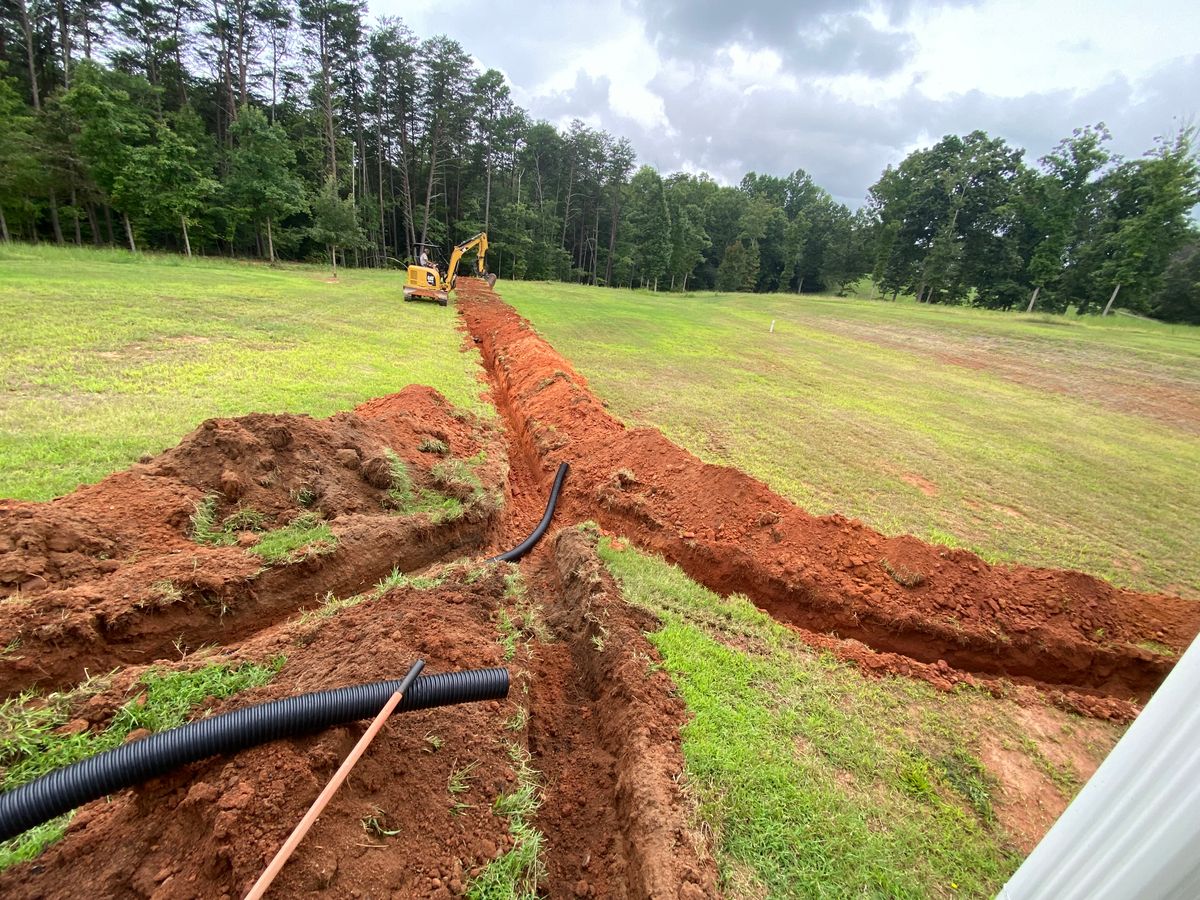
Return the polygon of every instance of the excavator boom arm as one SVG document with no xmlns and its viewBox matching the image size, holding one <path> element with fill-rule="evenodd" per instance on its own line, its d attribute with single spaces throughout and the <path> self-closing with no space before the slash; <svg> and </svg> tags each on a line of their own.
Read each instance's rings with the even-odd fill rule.
<svg viewBox="0 0 1200 900">
<path fill-rule="evenodd" d="M 487 234 L 482 232 L 455 246 L 447 268 L 447 284 L 449 289 L 453 289 L 457 274 L 459 264 L 463 255 L 473 249 L 476 249 L 476 270 L 481 276 L 486 274 L 486 264 L 485 260 L 488 244 Z"/>
</svg>

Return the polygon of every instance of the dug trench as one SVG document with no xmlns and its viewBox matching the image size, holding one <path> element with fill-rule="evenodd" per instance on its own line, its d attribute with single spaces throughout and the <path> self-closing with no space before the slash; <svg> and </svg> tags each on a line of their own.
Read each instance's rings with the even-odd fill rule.
<svg viewBox="0 0 1200 900">
<path fill-rule="evenodd" d="M 888 537 L 842 516 L 812 516 L 737 469 L 706 464 L 652 429 L 629 429 L 607 412 L 584 378 L 520 316 L 480 280 L 459 281 L 459 310 L 472 339 L 482 353 L 494 402 L 508 426 L 511 457 L 547 480 L 560 459 L 573 468 L 561 503 L 563 522 L 597 521 L 602 527 L 678 564 L 694 579 L 721 594 L 742 593 L 781 621 L 872 671 L 897 670 L 925 677 L 942 687 L 964 679 L 1028 683 L 1047 690 L 1081 712 L 1127 720 L 1155 689 L 1200 628 L 1200 604 L 1167 595 L 1134 593 L 1079 572 L 991 565 L 967 551 L 929 545 L 909 536 Z M 1145 645 L 1170 648 L 1169 654 L 1147 649 Z"/>
<path fill-rule="evenodd" d="M 284 870 L 270 895 L 449 897 L 484 890 L 491 873 L 521 871 L 520 881 L 553 897 L 715 897 L 717 871 L 701 836 L 691 829 L 692 809 L 680 783 L 683 761 L 676 732 L 686 713 L 643 630 L 652 626 L 624 600 L 595 555 L 595 534 L 572 528 L 545 542 L 522 577 L 515 566 L 457 562 L 427 569 L 422 584 L 405 583 L 326 616 L 299 618 L 267 627 L 239 644 L 154 664 L 159 673 L 274 659 L 286 659 L 273 681 L 211 706 L 215 713 L 316 689 L 400 675 L 417 656 L 434 672 L 503 665 L 512 673 L 508 699 L 404 714 L 390 721 Z M 8 897 L 232 897 L 244 895 L 367 725 L 338 726 L 307 738 L 283 740 L 193 765 L 81 808 L 60 840 L 35 860 L 0 873 L 0 895 Z M 144 667 L 132 667 L 79 696 L 70 728 L 100 730 L 135 691 Z M 538 833 L 515 826 L 519 816 Z"/>
</svg>

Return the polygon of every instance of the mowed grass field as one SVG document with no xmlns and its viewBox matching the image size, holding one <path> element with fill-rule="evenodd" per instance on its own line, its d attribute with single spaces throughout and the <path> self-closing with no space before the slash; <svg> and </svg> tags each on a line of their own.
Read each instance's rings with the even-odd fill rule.
<svg viewBox="0 0 1200 900">
<path fill-rule="evenodd" d="M 682 731 L 687 782 L 713 840 L 724 888 L 734 897 L 989 897 L 1001 886 L 1030 845 L 1118 738 L 1122 728 L 963 689 L 948 694 L 903 678 L 871 679 L 802 643 L 743 598 L 713 595 L 661 560 L 607 540 L 600 551 L 630 602 L 654 612 L 662 625 L 649 635 L 694 717 Z M 328 414 L 412 383 L 430 383 L 459 405 L 481 410 L 478 355 L 467 352 L 452 309 L 400 302 L 398 273 L 349 271 L 335 284 L 322 269 L 39 248 L 0 248 L 0 374 L 0 495 L 45 500 L 172 444 L 206 417 L 258 410 Z M 923 433 L 902 415 L 880 416 L 874 444 L 862 434 L 874 408 L 929 389 L 928 353 L 837 334 L 892 314 L 884 305 L 805 305 L 825 313 L 822 325 L 800 323 L 796 305 L 783 298 L 673 298 L 505 283 L 502 292 L 530 316 L 628 420 L 657 425 L 704 456 L 741 465 L 816 509 L 851 511 L 840 486 L 875 477 L 855 459 L 875 445 L 873 458 L 901 459 L 907 433 Z M 947 448 L 947 471 L 921 468 L 905 456 L 901 476 L 925 473 L 937 490 L 901 530 L 935 529 L 919 515 L 947 509 L 956 462 Z M 961 397 L 937 395 L 945 418 L 978 413 L 965 389 Z M 876 509 L 904 509 L 903 496 L 886 508 L 881 497 L 912 484 L 884 478 Z M 940 341 L 952 332 L 934 315 L 928 333 Z M 881 377 L 887 394 L 871 394 L 873 380 Z"/>
<path fill-rule="evenodd" d="M 42 500 L 61 495 L 172 445 L 206 418 L 260 412 L 302 412 L 322 417 L 413 383 L 434 385 L 456 405 L 481 410 L 478 355 L 459 352 L 464 342 L 453 309 L 401 302 L 401 274 L 395 271 L 350 270 L 333 283 L 327 270 L 309 266 L 272 268 L 252 263 L 15 245 L 0 249 L 0 497 Z"/>
<path fill-rule="evenodd" d="M 990 560 L 1079 569 L 1128 587 L 1200 596 L 1200 329 L 1125 317 L 1087 318 L 1015 314 L 867 300 L 771 295 L 668 295 L 554 284 L 500 282 L 498 289 L 590 382 L 628 424 L 654 426 L 707 461 L 735 466 L 761 479 L 814 514 L 843 513 L 887 533 L 912 533 L 930 541 L 968 547 Z"/>
</svg>

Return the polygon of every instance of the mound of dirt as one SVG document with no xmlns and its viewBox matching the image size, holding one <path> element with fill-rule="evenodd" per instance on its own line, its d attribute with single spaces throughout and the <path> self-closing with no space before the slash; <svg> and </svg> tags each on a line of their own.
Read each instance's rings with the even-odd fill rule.
<svg viewBox="0 0 1200 900">
<path fill-rule="evenodd" d="M 472 877 L 516 845 L 508 820 L 496 811 L 496 799 L 519 789 L 522 758 L 532 765 L 542 798 L 533 823 L 545 836 L 543 887 L 549 896 L 698 898 L 716 895 L 716 869 L 703 839 L 690 825 L 694 813 L 678 782 L 683 766 L 677 730 L 687 713 L 665 672 L 646 673 L 658 656 L 641 632 L 655 625 L 623 601 L 595 554 L 591 537 L 569 531 L 540 552 L 526 591 L 512 591 L 512 567 L 453 564 L 425 574 L 437 587 L 401 587 L 325 618 L 299 619 L 267 627 L 238 646 L 153 664 L 158 671 L 187 669 L 217 661 L 288 659 L 274 682 L 214 705 L 216 712 L 315 690 L 400 676 L 418 656 L 427 660 L 428 672 L 506 665 L 513 682 L 508 700 L 400 714 L 388 723 L 276 881 L 272 895 L 459 897 Z M 305 738 L 284 740 L 194 765 L 82 808 L 63 839 L 34 861 L 0 873 L 0 894 L 7 897 L 238 897 L 248 889 L 362 733 L 364 722 Z M 72 715 L 99 731 L 130 694 L 145 666 L 122 671 L 105 692 L 86 699 Z M 591 639 L 601 633 L 609 639 L 600 650 Z M 515 621 L 521 629 L 515 641 L 506 630 Z"/>
<path fill-rule="evenodd" d="M 0 893 L 7 897 L 241 897 L 268 863 L 366 727 L 361 722 L 305 738 L 277 742 L 194 765 L 86 807 L 75 816 L 66 838 L 34 862 L 0 874 Z M 274 897 L 330 892 L 338 896 L 444 897 L 458 894 L 473 872 L 512 846 L 506 821 L 492 811 L 495 798 L 516 788 L 514 766 L 504 746 L 505 722 L 525 699 L 516 692 L 509 701 L 465 705 L 398 715 L 386 726 L 276 882 Z M 424 657 L 429 673 L 504 664 L 493 618 L 504 602 L 504 573 L 497 569 L 468 585 L 462 574 L 433 590 L 400 589 L 312 626 L 279 626 L 245 643 L 231 658 L 265 660 L 283 652 L 289 659 L 274 682 L 216 705 L 217 712 L 313 690 L 400 677 L 417 657 Z M 466 769 L 464 792 L 452 795 L 448 787 L 453 773 Z M 190 660 L 158 663 L 160 670 L 198 665 Z"/>
<path fill-rule="evenodd" d="M 813 517 L 739 470 L 705 464 L 652 429 L 628 429 L 608 413 L 580 374 L 482 281 L 459 280 L 460 310 L 485 359 L 495 401 L 510 426 L 512 449 L 546 484 L 561 459 L 573 465 L 562 502 L 564 521 L 590 519 L 679 564 L 692 578 L 721 593 L 741 592 L 782 621 L 808 631 L 849 638 L 882 653 L 885 668 L 892 657 L 1095 696 L 1144 701 L 1170 670 L 1176 657 L 1138 646 L 1150 642 L 1181 652 L 1200 629 L 1200 605 L 1167 595 L 1147 595 L 1119 589 L 1083 573 L 988 564 L 970 552 L 926 544 L 911 537 L 889 538 L 843 516 Z M 914 673 L 925 677 L 931 668 L 923 664 Z"/>
<path fill-rule="evenodd" d="M 167 654 L 171 647 L 234 641 L 317 601 L 328 592 L 346 596 L 371 586 L 395 567 L 408 572 L 450 555 L 462 555 L 486 545 L 496 528 L 508 474 L 504 445 L 494 424 L 455 410 L 432 388 L 413 387 L 323 420 L 299 415 L 260 415 L 208 420 L 168 452 L 49 503 L 0 502 L 0 646 L 14 649 L 0 656 L 0 690 L 11 693 L 33 685 L 55 686 L 79 681 L 86 669 L 94 672 Z M 295 523 L 303 515 L 307 523 L 325 522 L 333 537 L 280 561 L 266 560 L 252 551 L 265 534 Z M 408 475 L 407 497 L 454 498 L 461 507 L 452 519 L 406 508 L 395 497 L 392 468 L 402 463 Z M 210 519 L 208 538 L 197 534 L 199 510 Z"/>
</svg>

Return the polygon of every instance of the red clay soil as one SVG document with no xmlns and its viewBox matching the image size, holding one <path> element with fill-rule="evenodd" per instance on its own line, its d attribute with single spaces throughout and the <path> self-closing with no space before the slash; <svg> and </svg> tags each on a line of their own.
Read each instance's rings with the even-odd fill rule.
<svg viewBox="0 0 1200 900">
<path fill-rule="evenodd" d="M 0 895 L 9 896 L 213 898 L 245 894 L 366 727 L 362 721 L 305 738 L 285 740 L 191 766 L 84 808 L 74 819 L 65 839 L 32 863 L 0 874 Z M 481 703 L 397 715 L 386 726 L 276 882 L 272 897 L 322 892 L 334 896 L 448 896 L 459 893 L 471 873 L 511 846 L 508 824 L 491 811 L 494 798 L 517 787 L 515 773 L 502 743 L 505 722 L 522 698 L 513 695 L 509 701 Z M 274 682 L 217 705 L 217 712 L 305 692 L 398 677 L 421 655 L 430 673 L 504 664 L 492 620 L 504 602 L 504 576 L 497 571 L 470 585 L 460 580 L 432 590 L 398 590 L 315 625 L 280 625 L 233 653 L 235 659 L 268 659 L 283 652 L 289 660 Z M 470 765 L 467 792 L 452 795 L 448 789 L 451 774 Z M 368 832 L 363 820 L 374 816 L 385 830 L 400 830 L 400 837 Z M 113 708 L 123 697 L 115 690 L 107 698 Z"/>
<path fill-rule="evenodd" d="M 530 752 L 545 793 L 536 824 L 545 834 L 546 893 L 554 897 L 703 897 L 716 895 L 716 869 L 701 840 L 688 826 L 692 811 L 677 782 L 683 766 L 676 730 L 686 713 L 666 674 L 646 678 L 647 661 L 660 659 L 641 633 L 649 624 L 621 599 L 586 537 L 572 532 L 538 557 L 548 574 L 532 581 L 525 606 L 506 589 L 507 566 L 481 571 L 459 563 L 442 569 L 443 585 L 427 590 L 400 588 L 325 619 L 275 624 L 237 647 L 154 664 L 159 671 L 286 655 L 288 661 L 273 682 L 212 706 L 215 712 L 329 687 L 399 677 L 418 656 L 427 660 L 427 673 L 505 664 L 514 682 L 507 700 L 398 715 L 386 726 L 276 881 L 270 896 L 457 897 L 482 867 L 514 846 L 506 820 L 494 812 L 495 799 L 518 788 L 513 752 Z M 252 884 L 364 730 L 365 721 L 199 763 L 82 808 L 63 839 L 34 861 L 0 873 L 0 896 L 19 898 L 155 897 L 164 898 L 238 897 Z M 125 669 L 101 695 L 80 698 L 76 724 L 100 730 L 136 687 L 142 668 Z M 525 628 L 511 657 L 504 650 L 496 627 L 501 612 Z M 553 635 L 541 642 L 528 609 L 545 608 Z M 600 622 L 614 639 L 601 653 L 589 642 Z M 450 793 L 451 776 L 465 770 L 465 792 Z M 368 818 L 376 818 L 381 830 L 367 831 Z"/>
<path fill-rule="evenodd" d="M 952 670 L 1034 684 L 1057 691 L 1091 714 L 1128 718 L 1131 700 L 1144 701 L 1170 670 L 1175 658 L 1138 646 L 1150 641 L 1181 652 L 1200 629 L 1200 605 L 1171 596 L 1130 592 L 1079 572 L 990 565 L 971 553 L 927 544 L 908 536 L 890 538 L 843 516 L 812 517 L 755 479 L 735 469 L 706 464 L 652 429 L 628 429 L 609 413 L 572 366 L 481 281 L 459 279 L 459 308 L 487 366 L 493 399 L 510 427 L 510 451 L 547 483 L 560 460 L 573 466 L 562 499 L 560 522 L 591 520 L 680 565 L 692 578 L 721 593 L 741 592 L 780 620 L 804 630 L 852 640 L 884 655 L 872 661 L 894 671 L 897 659 L 918 664 L 909 673 L 945 683 Z M 1120 702 L 1092 704 L 1089 696 Z"/>
<path fill-rule="evenodd" d="M 367 726 L 365 722 L 331 729 L 308 738 L 279 741 L 194 765 L 83 808 L 72 821 L 66 838 L 33 862 L 0 874 L 0 895 L 7 897 L 140 897 L 207 898 L 243 896 Z M 282 897 L 321 892 L 331 896 L 444 897 L 459 893 L 471 872 L 511 846 L 507 823 L 491 811 L 496 796 L 514 790 L 517 780 L 503 742 L 504 726 L 520 697 L 508 701 L 465 705 L 398 715 L 385 727 L 279 877 L 270 896 Z M 232 658 L 268 659 L 282 652 L 289 660 L 273 682 L 214 706 L 217 712 L 304 692 L 401 676 L 418 656 L 426 659 L 428 673 L 503 664 L 492 618 L 505 601 L 502 573 L 497 571 L 471 585 L 458 582 L 428 591 L 398 590 L 314 626 L 282 625 L 248 642 Z M 454 795 L 447 790 L 451 774 L 471 765 L 466 793 Z M 367 831 L 362 822 L 371 816 L 395 836 Z M 104 697 L 114 709 L 124 696 L 116 689 Z M 170 667 L 200 664 L 186 660 Z"/>
<path fill-rule="evenodd" d="M 206 421 L 173 449 L 48 504 L 0 500 L 0 647 L 14 648 L 0 656 L 0 692 L 66 685 L 121 664 L 137 664 L 207 643 L 229 644 L 320 601 L 329 591 L 342 597 L 362 591 L 396 567 L 408 572 L 447 557 L 465 555 L 489 542 L 497 523 L 497 507 L 490 497 L 503 490 L 508 476 L 504 445 L 495 425 L 456 411 L 433 389 L 413 387 L 324 420 L 295 415 L 258 415 Z M 238 510 L 252 509 L 264 517 L 263 529 L 279 528 L 306 511 L 327 519 L 338 543 L 334 552 L 269 566 L 248 550 L 258 536 L 244 532 L 235 546 L 204 546 L 193 540 L 191 518 L 199 500 L 216 497 L 218 522 Z M 430 470 L 445 457 L 418 449 L 426 438 L 438 439 L 460 460 L 485 450 L 487 459 L 476 468 L 486 491 L 449 527 L 436 527 L 427 515 L 401 516 L 388 509 L 389 462 L 383 451 L 388 448 L 406 462 L 415 485 L 468 498 L 461 483 L 448 483 Z"/>
<path fill-rule="evenodd" d="M 76 696 L 67 729 L 103 731 L 121 705 L 137 695 L 143 673 L 286 656 L 287 662 L 271 684 L 210 706 L 214 713 L 307 691 L 398 677 L 420 656 L 432 672 L 505 664 L 514 680 L 509 700 L 400 715 L 388 724 L 277 880 L 271 895 L 457 897 L 486 864 L 514 846 L 508 821 L 494 812 L 496 798 L 517 789 L 517 759 L 527 753 L 544 795 L 533 824 L 545 835 L 543 890 L 552 897 L 703 897 L 717 895 L 717 872 L 679 782 L 684 766 L 677 732 L 687 713 L 668 676 L 646 668 L 660 657 L 642 633 L 657 626 L 624 600 L 594 553 L 594 536 L 572 531 L 546 541 L 525 562 L 525 592 L 510 590 L 515 568 L 458 562 L 428 571 L 429 562 L 490 552 L 520 541 L 540 516 L 547 497 L 534 471 L 510 465 L 498 425 L 455 411 L 432 389 L 413 387 L 327 419 L 266 414 L 206 422 L 170 451 L 50 503 L 0 502 L 0 648 L 0 691 L 73 687 L 88 675 L 118 669 Z M 35 860 L 0 873 L 0 897 L 237 897 L 249 888 L 362 732 L 360 723 L 200 763 L 80 809 L 63 839 Z M 234 547 L 197 544 L 192 515 L 206 496 L 216 500 L 215 520 L 253 509 L 270 531 L 309 511 L 320 514 L 338 539 L 336 549 L 269 566 L 248 550 L 261 535 L 241 532 Z M 390 468 L 385 448 L 404 459 L 415 486 L 458 496 L 467 506 L 460 519 L 439 524 L 424 514 L 401 516 L 389 508 Z M 346 598 L 375 584 L 394 568 L 438 576 L 434 589 L 398 588 L 327 617 L 296 615 L 331 594 Z M 434 468 L 447 457 L 427 441 L 432 436 L 480 476 L 483 492 Z M 465 771 L 466 792 L 449 791 L 452 774 Z"/>
<path fill-rule="evenodd" d="M 536 658 L 528 743 L 538 769 L 551 773 L 538 825 L 547 833 L 547 861 L 551 883 L 574 885 L 574 896 L 697 898 L 716 896 L 716 869 L 701 835 L 690 826 L 696 815 L 680 784 L 684 763 L 679 744 L 679 728 L 690 717 L 668 674 L 647 669 L 659 656 L 643 635 L 660 627 L 659 622 L 625 603 L 617 586 L 595 553 L 595 536 L 573 529 L 560 531 L 540 557 L 552 552 L 554 562 L 531 566 L 555 641 L 539 646 Z"/>
</svg>

